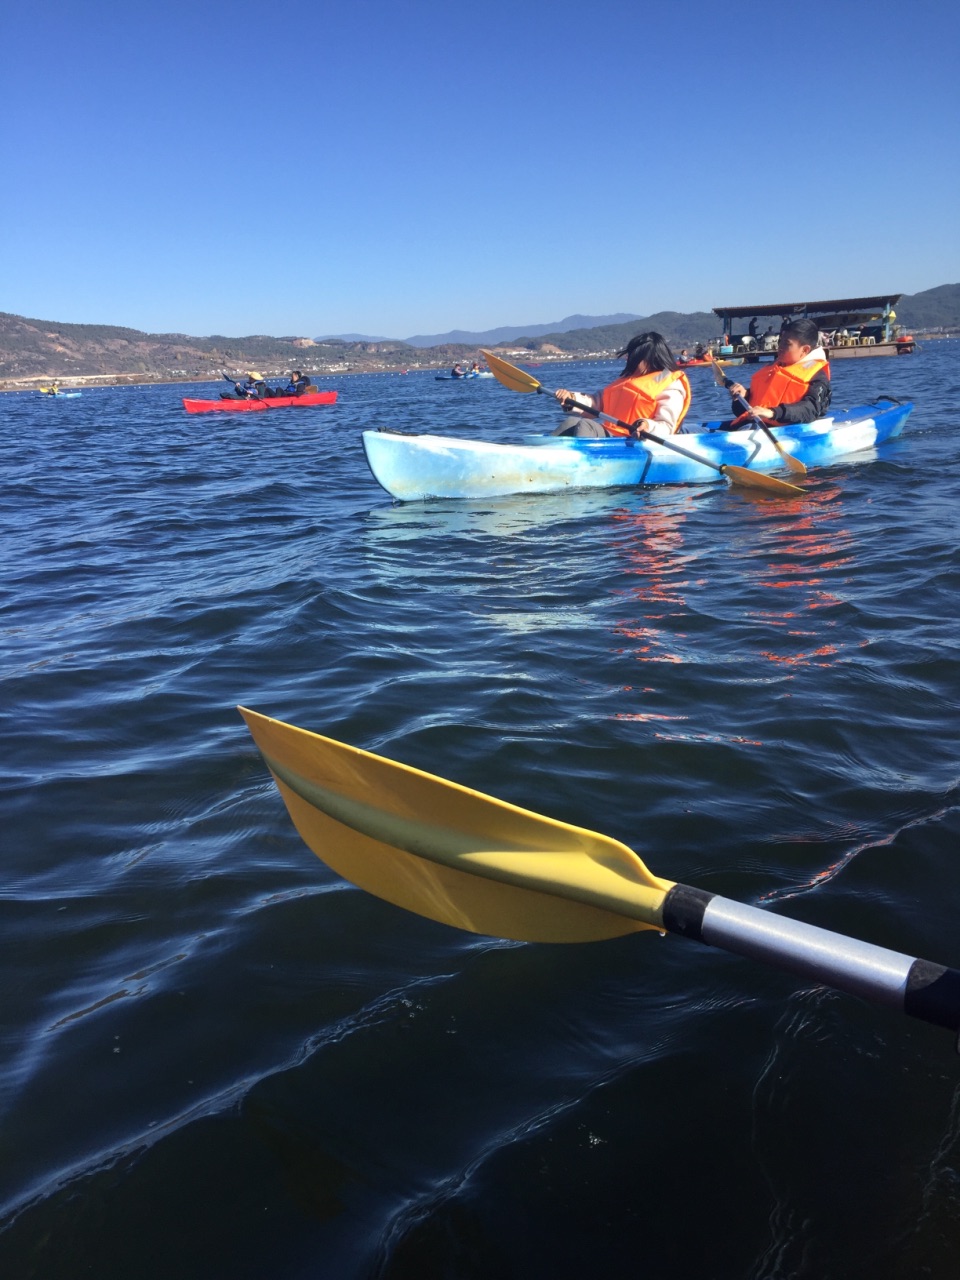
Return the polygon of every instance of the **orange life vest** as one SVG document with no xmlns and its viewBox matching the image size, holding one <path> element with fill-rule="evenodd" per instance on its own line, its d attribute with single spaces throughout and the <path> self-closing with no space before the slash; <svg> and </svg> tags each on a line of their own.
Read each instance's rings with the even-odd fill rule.
<svg viewBox="0 0 960 1280">
<path fill-rule="evenodd" d="M 621 377 L 604 389 L 601 395 L 601 411 L 632 425 L 639 419 L 648 419 L 653 416 L 658 396 L 679 380 L 684 392 L 684 403 L 676 424 L 677 431 L 689 409 L 691 398 L 690 384 L 683 371 L 662 370 L 639 376 Z M 604 429 L 615 435 L 627 436 L 629 431 L 606 421 Z"/>
<path fill-rule="evenodd" d="M 791 365 L 774 364 L 762 367 L 751 379 L 749 400 L 752 407 L 774 408 L 779 405 L 795 403 L 802 399 L 810 382 L 820 370 L 825 369 L 829 380 L 830 374 L 828 361 L 807 358 Z"/>
</svg>

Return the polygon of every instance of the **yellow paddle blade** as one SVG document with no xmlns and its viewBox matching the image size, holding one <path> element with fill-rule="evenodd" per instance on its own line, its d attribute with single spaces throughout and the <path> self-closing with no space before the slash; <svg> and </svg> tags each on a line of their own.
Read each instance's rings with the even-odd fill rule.
<svg viewBox="0 0 960 1280">
<path fill-rule="evenodd" d="M 796 474 L 803 475 L 807 474 L 807 467 L 801 460 L 796 458 L 783 448 L 779 441 L 773 436 L 771 431 L 770 435 L 776 449 L 790 470 Z"/>
<path fill-rule="evenodd" d="M 732 483 L 748 487 L 762 490 L 782 496 L 804 496 L 807 491 L 801 487 L 767 474 L 731 464 L 724 464 L 721 469 L 724 475 L 728 477 Z"/>
<path fill-rule="evenodd" d="M 608 837 L 524 810 L 441 778 L 242 708 L 241 713 L 275 780 L 298 832 L 310 849 L 341 876 L 378 897 L 432 920 L 477 933 L 525 941 L 578 942 L 609 938 L 644 929 L 660 929 L 663 900 L 673 883 L 654 876 L 631 849 Z"/>
<path fill-rule="evenodd" d="M 508 389 L 520 392 L 535 392 L 541 389 L 541 383 L 530 374 L 488 351 L 481 349 L 481 353 L 484 357 L 495 377 Z"/>
</svg>

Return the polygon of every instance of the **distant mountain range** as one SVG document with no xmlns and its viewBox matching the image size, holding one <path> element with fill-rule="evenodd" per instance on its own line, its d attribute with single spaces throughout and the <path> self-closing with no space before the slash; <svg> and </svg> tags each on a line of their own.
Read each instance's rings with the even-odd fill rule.
<svg viewBox="0 0 960 1280">
<path fill-rule="evenodd" d="M 550 333 L 596 328 L 627 322 L 642 318 L 632 313 L 618 313 L 606 316 L 570 315 L 556 322 L 523 326 L 506 326 L 484 331 L 453 330 L 442 334 L 416 335 L 398 340 L 407 345 L 419 348 L 450 345 L 489 346 L 511 341 L 519 337 L 531 338 Z M 350 342 L 384 342 L 387 338 L 357 334 L 337 334 L 315 339 L 319 342 L 334 340 Z"/>
<path fill-rule="evenodd" d="M 480 332 L 456 330 L 436 335 L 419 335 L 403 340 L 346 335 L 320 340 L 259 335 L 192 337 L 182 334 L 150 334 L 119 326 L 68 324 L 0 312 L 0 382 L 15 385 L 50 377 L 137 381 L 216 379 L 222 371 L 238 372 L 251 368 L 272 375 L 297 367 L 311 374 L 435 367 L 455 359 L 475 356 L 478 347 L 509 344 L 517 348 L 588 357 L 613 355 L 642 327 L 661 331 L 675 349 L 717 337 L 718 321 L 711 312 L 680 313 L 667 311 L 644 317 L 621 313 L 607 317 L 573 315 L 549 325 L 507 326 Z M 897 307 L 899 321 L 906 329 L 960 331 L 960 284 L 947 284 L 912 295 L 904 295 Z"/>
<path fill-rule="evenodd" d="M 416 347 L 429 347 L 441 345 L 458 344 L 473 346 L 490 346 L 512 341 L 521 337 L 533 338 L 552 333 L 594 329 L 633 321 L 642 318 L 632 313 L 617 313 L 606 316 L 571 315 L 554 323 L 522 326 L 506 326 L 479 332 L 456 330 L 437 335 L 416 335 L 403 340 L 409 345 Z"/>
</svg>

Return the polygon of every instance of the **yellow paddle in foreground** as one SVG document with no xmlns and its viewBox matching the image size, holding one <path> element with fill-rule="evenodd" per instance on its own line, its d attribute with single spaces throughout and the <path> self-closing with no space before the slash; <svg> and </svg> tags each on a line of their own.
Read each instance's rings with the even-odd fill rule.
<svg viewBox="0 0 960 1280">
<path fill-rule="evenodd" d="M 785 481 L 732 464 L 718 464 L 700 454 L 676 444 L 672 437 L 665 438 L 640 429 L 598 410 L 589 409 L 577 404 L 577 408 L 588 415 L 612 422 L 632 432 L 636 438 L 647 440 L 692 459 L 728 478 L 732 483 L 764 490 L 786 496 L 803 495 L 806 491 Z M 491 370 L 501 384 L 514 391 L 553 394 L 532 375 L 486 350 L 480 350 Z"/>
<path fill-rule="evenodd" d="M 764 432 L 778 453 L 790 469 L 799 474 L 807 474 L 807 468 L 801 460 L 794 457 L 784 449 L 773 433 L 771 429 L 763 420 L 756 416 L 752 416 L 750 420 Z M 732 380 L 725 376 L 712 352 L 708 353 L 715 382 L 726 389 L 732 385 Z M 738 394 L 734 399 L 734 404 L 739 412 L 750 412 L 751 406 Z"/>
<path fill-rule="evenodd" d="M 476 933 L 532 942 L 585 942 L 651 929 L 680 935 L 773 965 L 954 1031 L 960 1027 L 960 972 L 656 877 L 630 848 L 608 837 L 525 810 L 444 779 L 248 710 L 239 708 L 305 843 L 338 874 L 374 895 L 434 921 Z"/>
</svg>

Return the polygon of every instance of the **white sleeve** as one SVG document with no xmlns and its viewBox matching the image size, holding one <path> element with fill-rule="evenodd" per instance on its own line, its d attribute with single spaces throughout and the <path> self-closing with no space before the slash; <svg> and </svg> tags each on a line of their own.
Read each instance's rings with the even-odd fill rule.
<svg viewBox="0 0 960 1280">
<path fill-rule="evenodd" d="M 682 382 L 678 378 L 657 397 L 653 416 L 644 422 L 645 429 L 656 435 L 667 436 L 676 432 L 686 397 Z"/>
</svg>

